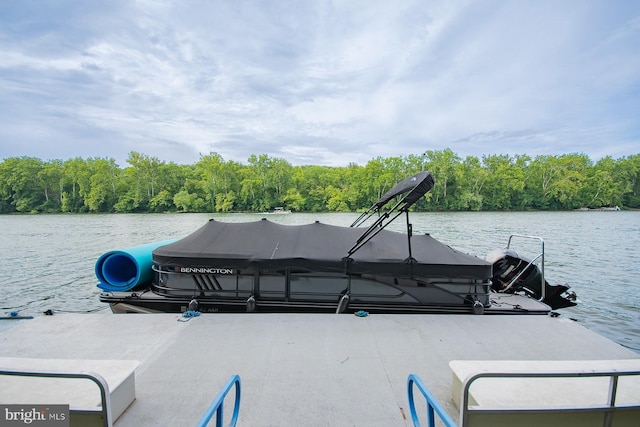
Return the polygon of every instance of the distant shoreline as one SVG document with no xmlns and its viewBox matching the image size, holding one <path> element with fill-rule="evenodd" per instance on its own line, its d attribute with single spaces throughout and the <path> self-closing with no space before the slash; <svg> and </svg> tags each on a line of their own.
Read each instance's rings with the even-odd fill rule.
<svg viewBox="0 0 640 427">
<path fill-rule="evenodd" d="M 195 212 L 173 211 L 167 211 L 163 212 L 16 212 L 0 213 L 0 216 L 45 216 L 49 215 L 53 216 L 68 215 L 86 216 L 99 215 L 156 215 L 179 214 L 201 214 L 218 215 L 251 214 L 258 215 L 281 216 L 272 212 L 242 211 L 216 212 Z M 586 208 L 566 209 L 537 209 L 515 210 L 427 210 L 411 211 L 417 213 L 516 213 L 520 212 L 524 213 L 539 212 L 610 212 L 633 211 L 640 211 L 638 208 L 616 207 Z M 357 214 L 362 213 L 359 211 L 293 211 L 288 214 Z"/>
</svg>

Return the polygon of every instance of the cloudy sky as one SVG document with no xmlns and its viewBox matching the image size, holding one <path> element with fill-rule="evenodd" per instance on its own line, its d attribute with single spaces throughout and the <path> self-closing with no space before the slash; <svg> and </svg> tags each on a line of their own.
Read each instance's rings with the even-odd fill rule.
<svg viewBox="0 0 640 427">
<path fill-rule="evenodd" d="M 640 152 L 640 1 L 632 0 L 379 0 L 177 0 L 173 1 L 131 0 L 1 0 L 0 5 L 0 157 L 34 156 L 44 160 L 111 156 L 123 167 L 131 150 L 181 164 L 194 164 L 202 154 L 217 152 L 225 159 L 245 163 L 250 154 L 267 154 L 295 164 L 343 166 L 352 163 L 364 164 L 372 158 L 408 155 L 449 148 L 461 156 L 491 154 L 544 154 L 585 153 L 595 160 L 608 155 L 616 158 Z"/>
</svg>

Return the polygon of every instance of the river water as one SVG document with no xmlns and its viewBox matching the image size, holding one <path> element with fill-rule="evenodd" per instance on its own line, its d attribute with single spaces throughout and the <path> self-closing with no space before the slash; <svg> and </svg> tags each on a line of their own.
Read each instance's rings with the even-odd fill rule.
<svg viewBox="0 0 640 427">
<path fill-rule="evenodd" d="M 515 233 L 543 237 L 545 246 L 545 276 L 550 283 L 569 284 L 578 295 L 580 305 L 558 311 L 566 316 L 626 347 L 640 352 L 640 211 L 576 211 L 572 212 L 444 213 L 415 213 L 411 215 L 414 234 L 427 233 L 452 247 L 483 258 L 492 249 L 504 247 L 510 234 Z M 180 238 L 196 230 L 210 218 L 230 222 L 254 221 L 266 216 L 262 214 L 97 214 L 93 215 L 40 215 L 0 216 L 0 316 L 15 310 L 24 315 L 38 315 L 49 309 L 60 312 L 86 312 L 106 309 L 105 305 L 99 302 L 94 267 L 97 258 L 104 252 L 171 238 Z M 336 213 L 314 214 L 293 213 L 288 215 L 268 215 L 269 220 L 285 224 L 309 223 L 318 220 L 327 224 L 349 225 L 358 215 Z M 540 248 L 540 242 L 518 239 L 513 242 L 522 254 L 534 256 Z M 401 218 L 389 228 L 404 231 L 405 219 Z"/>
</svg>

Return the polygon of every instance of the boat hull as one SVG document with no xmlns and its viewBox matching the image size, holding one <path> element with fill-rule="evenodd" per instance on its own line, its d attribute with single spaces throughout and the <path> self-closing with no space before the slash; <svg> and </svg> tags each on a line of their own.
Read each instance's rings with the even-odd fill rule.
<svg viewBox="0 0 640 427">
<path fill-rule="evenodd" d="M 548 315 L 552 309 L 547 305 L 525 296 L 510 294 L 492 294 L 490 304 L 479 310 L 477 305 L 471 303 L 462 305 L 411 304 L 357 303 L 350 303 L 340 310 L 340 301 L 324 302 L 257 301 L 252 304 L 238 300 L 233 301 L 216 299 L 194 299 L 186 298 L 169 298 L 150 291 L 141 293 L 131 292 L 105 292 L 100 295 L 100 301 L 110 304 L 112 312 L 117 314 L 134 313 L 183 313 L 192 308 L 202 313 L 242 313 L 246 312 L 269 313 L 355 313 L 361 311 L 373 314 L 385 313 L 394 314 L 524 314 Z"/>
</svg>

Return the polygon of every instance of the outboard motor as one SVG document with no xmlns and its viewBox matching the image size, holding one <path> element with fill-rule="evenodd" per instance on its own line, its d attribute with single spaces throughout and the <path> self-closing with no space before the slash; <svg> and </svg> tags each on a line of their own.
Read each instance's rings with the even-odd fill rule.
<svg viewBox="0 0 640 427">
<path fill-rule="evenodd" d="M 497 249 L 487 255 L 486 260 L 493 264 L 492 289 L 497 292 L 514 293 L 522 293 L 539 300 L 542 296 L 543 277 L 539 267 L 512 249 Z M 545 289 L 543 302 L 553 309 L 558 309 L 577 305 L 575 292 L 569 291 L 569 286 L 561 285 L 550 285 L 545 279 L 544 283 Z"/>
</svg>

